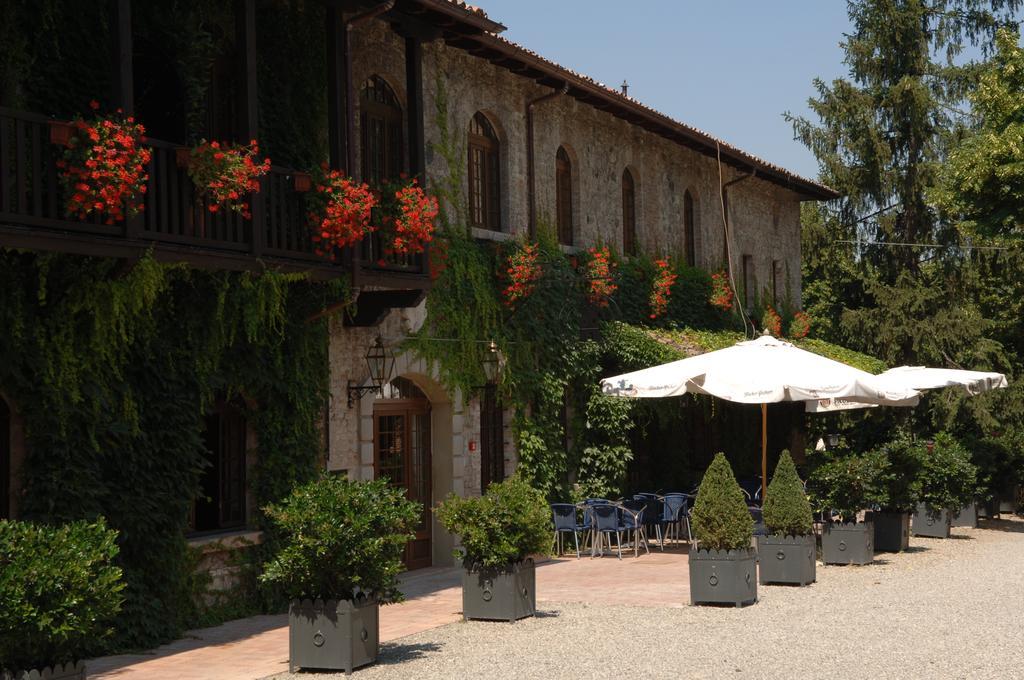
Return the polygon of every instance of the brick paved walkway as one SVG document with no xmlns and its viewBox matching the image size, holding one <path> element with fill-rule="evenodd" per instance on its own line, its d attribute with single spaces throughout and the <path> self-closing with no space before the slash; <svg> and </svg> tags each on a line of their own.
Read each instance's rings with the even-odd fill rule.
<svg viewBox="0 0 1024 680">
<path fill-rule="evenodd" d="M 255 680 L 286 671 L 288 654 L 287 623 L 284 614 L 236 620 L 213 628 L 189 631 L 184 638 L 142 654 L 121 655 L 90 660 L 87 665 L 90 680 Z M 566 557 L 538 564 L 537 589 L 539 606 L 546 602 L 578 602 L 643 606 L 685 606 L 689 598 L 687 561 L 684 547 L 661 551 L 655 546 L 649 555 L 643 554 L 638 558 L 624 556 L 622 560 L 607 556 L 599 559 Z M 461 571 L 454 568 L 430 568 L 406 574 L 402 579 L 407 600 L 400 604 L 382 607 L 380 613 L 380 638 L 384 642 L 461 620 Z"/>
</svg>

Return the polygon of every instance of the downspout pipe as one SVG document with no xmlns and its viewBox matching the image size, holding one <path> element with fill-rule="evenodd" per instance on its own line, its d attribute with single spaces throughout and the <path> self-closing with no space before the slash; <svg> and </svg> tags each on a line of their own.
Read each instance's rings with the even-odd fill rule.
<svg viewBox="0 0 1024 680">
<path fill-rule="evenodd" d="M 528 212 L 528 233 L 532 238 L 536 233 L 536 211 L 535 178 L 534 133 L 533 111 L 535 106 L 546 101 L 567 93 L 569 89 L 569 85 L 566 81 L 561 88 L 531 100 L 526 105 L 526 111 L 527 138 L 526 142 L 527 160 Z"/>
<path fill-rule="evenodd" d="M 731 286 L 733 291 L 738 290 L 732 262 L 731 232 L 726 205 L 727 188 L 756 176 L 756 168 L 752 168 L 749 172 L 723 184 L 720 144 L 716 144 L 716 150 L 720 187 L 720 204 L 723 220 L 724 252 L 726 259 L 726 266 Z M 745 331 L 749 325 L 753 333 L 753 326 L 749 324 L 747 314 L 743 307 L 743 303 L 738 294 L 736 300 L 738 310 L 744 323 Z"/>
<path fill-rule="evenodd" d="M 346 94 L 345 98 L 346 116 L 346 162 L 348 174 L 353 177 L 357 177 L 356 169 L 355 146 L 355 85 L 353 81 L 353 56 L 351 46 L 351 33 L 352 29 L 362 25 L 384 13 L 391 10 L 395 4 L 395 0 L 387 0 L 386 2 L 366 10 L 349 18 L 344 21 L 345 49 L 345 72 Z"/>
</svg>

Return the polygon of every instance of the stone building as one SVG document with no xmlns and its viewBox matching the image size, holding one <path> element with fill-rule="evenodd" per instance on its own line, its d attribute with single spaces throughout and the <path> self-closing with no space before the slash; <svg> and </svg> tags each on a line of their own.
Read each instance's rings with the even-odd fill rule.
<svg viewBox="0 0 1024 680">
<path fill-rule="evenodd" d="M 384 17 L 362 21 L 351 29 L 352 83 L 360 92 L 350 159 L 357 158 L 363 180 L 418 166 L 405 140 L 416 137 L 416 117 L 421 117 L 426 185 L 461 177 L 463 209 L 452 218 L 469 224 L 478 240 L 504 240 L 526 235 L 540 228 L 554 228 L 567 251 L 604 242 L 622 253 L 673 254 L 712 271 L 730 264 L 739 288 L 751 302 L 757 294 L 800 306 L 800 202 L 835 198 L 832 190 L 756 158 L 501 38 L 497 24 L 468 36 L 440 29 L 417 32 Z M 330 410 L 328 469 L 366 480 L 390 470 L 405 480 L 413 497 L 431 506 L 450 492 L 475 496 L 492 479 L 511 473 L 516 465 L 515 446 L 507 426 L 511 418 L 493 399 L 447 392 L 432 367 L 410 354 L 397 356 L 393 381 L 382 399 L 369 391 L 349 405 L 348 384 L 368 384 L 365 350 L 377 336 L 392 344 L 419 328 L 426 317 L 423 304 L 389 311 L 378 326 L 355 327 L 333 322 L 330 351 L 332 403 Z M 453 540 L 431 519 L 407 554 L 410 567 L 450 562 Z M 465 167 L 451 169 L 437 149 L 444 141 L 443 126 Z M 470 19 L 487 20 L 480 11 L 459 5 Z M 410 76 L 410 63 L 421 70 L 419 79 Z"/>
</svg>

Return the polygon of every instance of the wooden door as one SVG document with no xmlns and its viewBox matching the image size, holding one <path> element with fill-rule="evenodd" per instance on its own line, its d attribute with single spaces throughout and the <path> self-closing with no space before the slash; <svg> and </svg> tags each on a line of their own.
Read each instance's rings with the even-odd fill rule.
<svg viewBox="0 0 1024 680">
<path fill-rule="evenodd" d="M 421 505 L 421 516 L 415 532 L 415 538 L 407 544 L 404 557 L 405 566 L 410 570 L 430 566 L 432 562 L 431 551 L 432 536 L 431 523 L 432 494 L 429 401 L 414 398 L 377 401 L 374 407 L 375 478 L 387 478 L 393 486 L 404 489 L 408 499 Z"/>
</svg>

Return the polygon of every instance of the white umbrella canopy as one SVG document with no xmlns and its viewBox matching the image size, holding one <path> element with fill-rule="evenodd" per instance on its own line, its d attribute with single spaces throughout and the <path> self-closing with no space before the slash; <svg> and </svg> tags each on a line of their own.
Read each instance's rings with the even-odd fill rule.
<svg viewBox="0 0 1024 680">
<path fill-rule="evenodd" d="M 988 391 L 1008 387 L 1008 381 L 1003 373 L 939 368 L 900 366 L 886 371 L 876 376 L 890 388 L 904 387 L 919 391 L 952 387 L 963 387 L 969 395 L 974 396 Z M 830 412 L 871 407 L 876 405 L 838 399 L 826 399 L 807 403 L 807 412 Z"/>
<path fill-rule="evenodd" d="M 850 402 L 866 405 L 884 404 L 906 406 L 917 405 L 919 391 L 896 383 L 888 383 L 867 372 L 804 350 L 765 334 L 755 340 L 739 342 L 731 347 L 601 380 L 602 392 L 607 395 L 634 398 L 652 398 L 678 396 L 688 393 L 706 394 L 734 402 L 762 405 L 762 496 L 766 485 L 767 473 L 767 404 L 788 401 L 818 402 L 822 400 Z"/>
<path fill-rule="evenodd" d="M 826 399 L 839 399 L 869 404 L 916 405 L 919 394 L 915 389 L 900 384 L 884 382 L 867 372 L 796 347 L 791 344 L 770 336 L 762 336 L 754 340 L 739 342 L 731 347 L 601 380 L 602 390 L 607 395 L 637 398 L 651 398 L 677 396 L 687 393 L 706 394 L 739 403 L 759 404 L 789 401 L 810 401 Z"/>
</svg>

